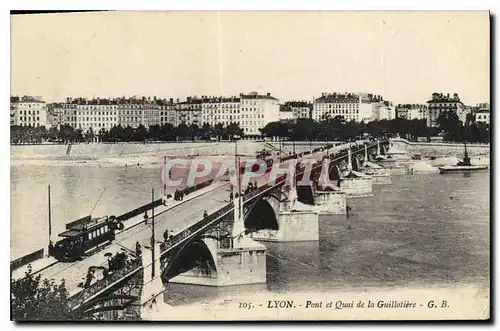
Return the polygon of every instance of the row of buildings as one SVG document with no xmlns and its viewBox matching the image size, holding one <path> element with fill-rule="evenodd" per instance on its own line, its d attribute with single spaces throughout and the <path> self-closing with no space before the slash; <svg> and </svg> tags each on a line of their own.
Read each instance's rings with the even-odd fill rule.
<svg viewBox="0 0 500 331">
<path fill-rule="evenodd" d="M 36 127 L 41 126 L 49 127 L 54 126 L 67 125 L 87 131 L 91 128 L 95 133 L 103 129 L 108 130 L 117 125 L 136 127 L 143 125 L 147 127 L 169 123 L 175 126 L 182 124 L 188 125 L 195 124 L 201 126 L 206 123 L 213 126 L 219 123 L 226 126 L 232 123 L 237 123 L 247 136 L 260 135 L 260 129 L 270 122 L 278 121 L 280 114 L 278 100 L 268 93 L 263 95 L 254 92 L 230 97 L 213 97 L 209 96 L 193 97 L 188 97 L 185 101 L 142 97 L 103 99 L 67 98 L 64 103 L 57 103 L 47 104 L 38 98 L 30 97 L 11 97 L 11 125 L 28 126 Z"/>
<path fill-rule="evenodd" d="M 428 127 L 438 127 L 437 120 L 440 114 L 445 111 L 451 111 L 456 113 L 459 119 L 463 123 L 467 123 L 467 117 L 470 113 L 470 119 L 473 119 L 477 123 L 490 123 L 490 107 L 488 103 L 481 103 L 473 106 L 464 104 L 460 99 L 457 93 L 449 94 L 437 93 L 433 93 L 430 99 L 424 104 L 400 104 L 396 106 L 396 118 L 414 120 L 412 119 L 426 120 Z"/>
<path fill-rule="evenodd" d="M 147 127 L 169 123 L 175 126 L 182 124 L 211 125 L 221 124 L 225 126 L 236 122 L 247 136 L 258 136 L 262 128 L 268 123 L 276 121 L 291 121 L 303 118 L 308 118 L 319 121 L 329 117 L 342 116 L 346 121 L 368 122 L 374 120 L 401 118 L 408 119 L 426 119 L 428 126 L 437 126 L 436 119 L 443 110 L 453 110 L 465 124 L 467 113 L 474 113 L 476 121 L 489 122 L 489 106 L 485 104 L 473 107 L 465 106 L 460 100 L 457 94 L 449 95 L 435 92 L 426 104 L 401 104 L 394 107 L 391 102 L 384 100 L 382 96 L 368 93 L 323 93 L 311 102 L 303 101 L 289 101 L 282 104 L 269 93 L 265 94 L 252 93 L 237 96 L 223 97 L 204 96 L 198 97 L 189 97 L 184 101 L 169 99 L 138 97 L 106 99 L 67 98 L 65 102 L 46 104 L 40 97 L 11 97 L 11 125 L 30 126 L 34 127 L 43 126 L 47 127 L 67 125 L 87 131 L 92 129 L 95 133 L 103 129 L 108 130 L 117 125 L 136 127 L 140 125 Z"/>
</svg>

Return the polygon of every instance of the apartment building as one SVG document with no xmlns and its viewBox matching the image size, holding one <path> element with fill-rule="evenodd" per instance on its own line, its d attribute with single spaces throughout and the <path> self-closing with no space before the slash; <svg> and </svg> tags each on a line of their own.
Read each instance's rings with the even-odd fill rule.
<svg viewBox="0 0 500 331">
<path fill-rule="evenodd" d="M 428 109 L 427 105 L 423 104 L 398 104 L 396 107 L 396 118 L 411 120 L 415 119 L 420 120 L 427 120 L 428 114 Z"/>
<path fill-rule="evenodd" d="M 440 114 L 445 111 L 451 111 L 455 112 L 462 123 L 466 123 L 466 117 L 468 113 L 464 105 L 461 101 L 457 93 L 453 93 L 453 95 L 440 93 L 433 93 L 431 99 L 427 101 L 428 106 L 428 110 L 427 125 L 430 127 L 438 127 L 437 120 Z"/>
<path fill-rule="evenodd" d="M 328 117 L 332 118 L 337 116 L 341 116 L 347 121 L 353 120 L 357 122 L 368 122 L 379 117 L 380 109 L 383 100 L 381 96 L 368 93 L 322 93 L 321 97 L 314 99 L 312 117 L 314 120 L 319 121 Z"/>
<path fill-rule="evenodd" d="M 17 96 L 11 96 L 10 101 L 10 125 L 24 126 L 39 127 L 47 125 L 47 108 L 46 104 L 40 97 L 26 96 L 19 97 Z"/>
<path fill-rule="evenodd" d="M 240 127 L 246 136 L 252 137 L 257 137 L 261 135 L 261 130 L 268 123 L 278 121 L 280 120 L 280 108 L 278 102 L 279 100 L 268 93 L 265 95 L 258 94 L 257 92 L 252 92 L 248 94 L 240 93 Z"/>
<path fill-rule="evenodd" d="M 202 96 L 202 101 L 201 105 L 202 111 L 202 124 L 207 124 L 214 126 L 220 123 L 226 126 L 232 123 L 236 123 L 241 126 L 241 98 L 233 96 L 229 97 L 224 97 Z"/>
<path fill-rule="evenodd" d="M 194 124 L 201 126 L 202 124 L 202 100 L 196 97 L 187 97 L 187 100 L 183 102 L 177 103 L 176 108 L 176 121 L 177 125 L 184 124 L 188 126 Z"/>
</svg>

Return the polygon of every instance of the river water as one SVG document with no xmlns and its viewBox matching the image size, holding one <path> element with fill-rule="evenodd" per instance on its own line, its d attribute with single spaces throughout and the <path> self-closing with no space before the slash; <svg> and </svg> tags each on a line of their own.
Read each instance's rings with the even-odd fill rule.
<svg viewBox="0 0 500 331">
<path fill-rule="evenodd" d="M 319 224 L 320 238 L 319 242 L 293 243 L 267 243 L 267 284 L 219 288 L 174 284 L 170 284 L 164 300 L 172 305 L 206 302 L 239 294 L 260 292 L 321 291 L 370 287 L 454 285 L 476 283 L 489 284 L 490 254 L 490 172 L 478 172 L 470 174 L 436 174 L 392 175 L 392 185 L 374 186 L 374 197 L 347 199 L 352 210 L 349 216 L 322 217 Z M 47 185 L 51 184 L 53 233 L 64 231 L 64 224 L 89 213 L 104 188 L 103 197 L 96 206 L 92 215 L 121 214 L 151 200 L 151 186 L 159 193 L 163 191 L 160 169 L 122 168 L 97 168 L 66 166 L 49 167 L 27 166 L 11 167 L 11 256 L 14 258 L 43 247 L 47 241 Z"/>
</svg>

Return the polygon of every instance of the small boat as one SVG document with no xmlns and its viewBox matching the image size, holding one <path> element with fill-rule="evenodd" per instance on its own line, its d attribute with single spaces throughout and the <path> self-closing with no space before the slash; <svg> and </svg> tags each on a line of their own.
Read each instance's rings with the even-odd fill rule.
<svg viewBox="0 0 500 331">
<path fill-rule="evenodd" d="M 470 159 L 467 152 L 466 142 L 464 145 L 464 156 L 463 161 L 459 162 L 455 165 L 446 165 L 438 168 L 441 174 L 455 172 L 467 172 L 472 171 L 485 170 L 489 168 L 488 166 L 480 165 L 473 165 L 470 163 Z"/>
</svg>

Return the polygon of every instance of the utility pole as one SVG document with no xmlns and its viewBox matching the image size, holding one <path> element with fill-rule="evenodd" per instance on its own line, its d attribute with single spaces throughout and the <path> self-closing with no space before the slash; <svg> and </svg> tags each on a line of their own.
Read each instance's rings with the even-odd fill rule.
<svg viewBox="0 0 500 331">
<path fill-rule="evenodd" d="M 279 139 L 279 162 L 281 163 L 282 147 L 282 142 L 281 137 L 279 137 L 280 141 Z"/>
<path fill-rule="evenodd" d="M 48 229 L 49 245 L 51 241 L 51 188 L 49 184 L 48 187 Z"/>
<path fill-rule="evenodd" d="M 153 203 L 152 212 L 152 235 L 151 239 L 152 259 L 152 279 L 156 278 L 155 277 L 155 230 L 154 211 L 154 205 Z M 152 188 L 152 204 L 154 201 L 154 188 Z"/>
<path fill-rule="evenodd" d="M 167 174 L 166 171 L 166 158 L 167 158 L 165 154 L 164 159 L 164 166 L 163 170 L 164 172 L 164 176 L 168 176 L 169 181 L 170 180 L 169 175 L 169 171 Z M 166 177 L 164 180 L 164 196 L 166 196 Z"/>
<path fill-rule="evenodd" d="M 239 216 L 242 217 L 242 201 L 241 184 L 241 177 L 239 172 L 240 170 L 239 164 L 240 162 L 240 158 L 238 156 L 238 191 L 239 201 L 238 199 L 239 207 Z"/>
</svg>

